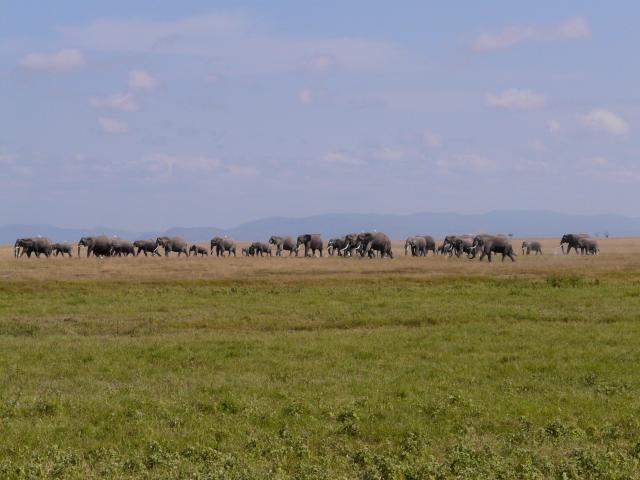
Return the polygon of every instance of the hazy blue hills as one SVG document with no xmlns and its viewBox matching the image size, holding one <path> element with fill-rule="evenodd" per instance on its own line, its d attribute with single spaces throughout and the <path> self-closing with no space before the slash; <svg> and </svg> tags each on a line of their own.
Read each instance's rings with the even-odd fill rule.
<svg viewBox="0 0 640 480">
<path fill-rule="evenodd" d="M 518 237 L 542 237 L 557 236 L 567 232 L 582 232 L 594 235 L 608 233 L 612 236 L 640 236 L 640 219 L 616 215 L 578 215 L 564 214 L 548 211 L 527 211 L 503 210 L 483 214 L 421 213 L 406 215 L 382 214 L 326 214 L 299 218 L 279 217 L 266 218 L 241 224 L 234 228 L 224 229 L 213 227 L 172 228 L 163 232 L 139 232 L 103 227 L 80 229 L 60 228 L 48 225 L 7 225 L 0 227 L 0 244 L 14 243 L 15 238 L 42 235 L 56 241 L 77 241 L 81 236 L 102 234 L 130 239 L 143 238 L 153 238 L 159 235 L 179 235 L 193 241 L 207 240 L 216 235 L 227 235 L 239 240 L 266 240 L 271 234 L 294 235 L 302 233 L 320 233 L 325 238 L 343 235 L 347 233 L 368 230 L 384 231 L 394 239 L 402 239 L 413 234 L 429 234 L 439 238 L 450 233 L 472 233 L 481 232 L 511 234 Z"/>
</svg>

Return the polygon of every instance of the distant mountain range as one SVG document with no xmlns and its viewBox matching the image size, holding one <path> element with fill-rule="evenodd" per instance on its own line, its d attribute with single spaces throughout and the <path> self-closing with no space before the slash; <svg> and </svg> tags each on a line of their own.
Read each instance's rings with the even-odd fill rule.
<svg viewBox="0 0 640 480">
<path fill-rule="evenodd" d="M 48 225 L 8 225 L 0 227 L 0 244 L 12 244 L 16 238 L 41 235 L 56 241 L 77 241 L 80 237 L 88 235 L 115 235 L 126 239 L 153 238 L 159 235 L 182 236 L 191 241 L 205 241 L 217 235 L 233 237 L 238 240 L 264 240 L 273 234 L 286 235 L 295 235 L 303 233 L 320 233 L 326 239 L 352 232 L 377 230 L 385 232 L 394 240 L 417 234 L 429 234 L 439 238 L 451 233 L 460 234 L 482 232 L 512 234 L 517 237 L 549 237 L 558 236 L 566 232 L 578 232 L 601 235 L 607 233 L 613 236 L 640 236 L 640 218 L 625 217 L 618 215 L 578 215 L 564 214 L 548 211 L 529 211 L 501 210 L 483 214 L 421 213 L 406 215 L 382 214 L 327 214 L 298 218 L 274 217 L 248 222 L 227 230 L 215 227 L 173 228 L 163 232 L 139 232 L 102 227 L 79 229 L 60 228 Z"/>
</svg>

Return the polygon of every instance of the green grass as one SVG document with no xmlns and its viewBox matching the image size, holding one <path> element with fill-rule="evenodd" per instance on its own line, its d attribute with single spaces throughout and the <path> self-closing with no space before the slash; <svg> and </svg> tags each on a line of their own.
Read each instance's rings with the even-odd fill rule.
<svg viewBox="0 0 640 480">
<path fill-rule="evenodd" d="M 275 277 L 238 280 L 122 281 L 101 280 L 0 282 L 0 472 L 1 478 L 368 478 L 634 478 L 640 473 L 640 276 L 615 274 L 598 279 L 555 274 L 529 278 L 445 277 L 421 279 L 380 275 L 368 278 L 323 277 L 296 282 Z"/>
</svg>

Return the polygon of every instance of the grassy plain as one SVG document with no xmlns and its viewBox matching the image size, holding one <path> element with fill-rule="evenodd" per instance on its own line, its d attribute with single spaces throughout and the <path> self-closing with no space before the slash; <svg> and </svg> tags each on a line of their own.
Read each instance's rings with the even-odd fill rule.
<svg viewBox="0 0 640 480">
<path fill-rule="evenodd" d="M 640 239 L 603 239 L 600 257 L 561 256 L 555 239 L 543 242 L 546 255 L 490 264 L 463 259 L 405 257 L 397 245 L 395 260 L 272 258 L 13 259 L 9 248 L 0 249 L 0 478 L 316 478 L 339 479 L 498 478 L 639 478 L 640 467 Z"/>
</svg>

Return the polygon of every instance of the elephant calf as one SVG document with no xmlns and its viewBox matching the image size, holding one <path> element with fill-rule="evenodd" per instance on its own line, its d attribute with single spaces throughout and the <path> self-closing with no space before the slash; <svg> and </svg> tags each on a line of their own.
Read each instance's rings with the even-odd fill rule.
<svg viewBox="0 0 640 480">
<path fill-rule="evenodd" d="M 542 252 L 542 247 L 539 241 L 523 241 L 521 246 L 523 254 L 529 255 L 531 252 L 535 252 L 536 255 L 540 254 L 541 256 Z"/>
<path fill-rule="evenodd" d="M 72 257 L 72 247 L 70 244 L 66 243 L 55 243 L 52 245 L 53 255 L 55 256 L 62 255 L 63 258 L 66 253 L 69 257 Z"/>
<path fill-rule="evenodd" d="M 189 254 L 193 253 L 196 256 L 200 255 L 201 256 L 207 256 L 209 255 L 209 251 L 205 248 L 194 244 L 194 245 L 191 246 L 189 250 Z"/>
</svg>

